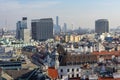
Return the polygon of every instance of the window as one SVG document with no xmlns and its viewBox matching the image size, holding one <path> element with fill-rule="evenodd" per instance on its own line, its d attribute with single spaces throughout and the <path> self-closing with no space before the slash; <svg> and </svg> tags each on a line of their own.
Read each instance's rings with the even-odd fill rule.
<svg viewBox="0 0 120 80">
<path fill-rule="evenodd" d="M 72 74 L 72 78 L 74 78 L 74 74 Z"/>
<path fill-rule="evenodd" d="M 61 72 L 63 72 L 63 69 L 61 69 Z"/>
<path fill-rule="evenodd" d="M 67 69 L 67 72 L 69 72 L 69 69 Z"/>
<path fill-rule="evenodd" d="M 77 77 L 79 77 L 79 74 L 77 74 Z"/>
<path fill-rule="evenodd" d="M 78 67 L 76 71 L 79 71 L 79 69 Z"/>
<path fill-rule="evenodd" d="M 70 75 L 68 75 L 68 78 L 70 78 Z"/>
<path fill-rule="evenodd" d="M 74 69 L 71 70 L 74 71 Z"/>
<path fill-rule="evenodd" d="M 61 74 L 61 80 L 63 76 Z"/>
</svg>

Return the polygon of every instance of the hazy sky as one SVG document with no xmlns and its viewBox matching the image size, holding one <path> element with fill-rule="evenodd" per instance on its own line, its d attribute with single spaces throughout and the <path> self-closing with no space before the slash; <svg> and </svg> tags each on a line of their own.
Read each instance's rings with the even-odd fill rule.
<svg viewBox="0 0 120 80">
<path fill-rule="evenodd" d="M 3 27 L 7 25 L 8 30 L 9 29 L 15 29 L 16 27 L 16 23 L 17 21 L 22 19 L 23 16 L 27 16 L 29 24 L 30 24 L 31 19 L 37 19 L 51 17 L 54 19 L 54 23 L 55 21 L 55 17 L 58 16 L 59 16 L 59 19 L 60 25 L 64 25 L 63 24 L 65 21 L 67 23 L 69 28 L 70 28 L 73 23 L 74 28 L 75 27 L 79 27 L 79 26 L 83 28 L 94 28 L 95 22 L 95 20 L 103 18 L 109 20 L 110 25 L 111 29 L 112 27 L 116 27 L 120 25 L 120 0 L 0 0 L 0 27 Z"/>
</svg>

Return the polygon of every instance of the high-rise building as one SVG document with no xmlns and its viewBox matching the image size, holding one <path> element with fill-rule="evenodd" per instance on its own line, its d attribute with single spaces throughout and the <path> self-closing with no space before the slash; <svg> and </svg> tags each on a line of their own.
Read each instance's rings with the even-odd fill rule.
<svg viewBox="0 0 120 80">
<path fill-rule="evenodd" d="M 57 15 L 56 18 L 56 25 L 59 26 L 59 19 Z"/>
<path fill-rule="evenodd" d="M 67 25 L 68 24 L 64 23 L 63 30 L 64 33 L 68 32 L 67 31 Z"/>
<path fill-rule="evenodd" d="M 0 36 L 1 38 L 4 34 L 4 30 L 2 29 L 0 29 Z"/>
<path fill-rule="evenodd" d="M 30 35 L 30 29 L 24 29 L 24 41 L 25 43 L 29 42 L 31 38 Z"/>
<path fill-rule="evenodd" d="M 32 20 L 31 25 L 32 35 L 32 39 L 40 41 L 46 40 L 52 38 L 53 38 L 53 19 L 51 18 L 46 18 L 42 19 L 38 19 Z"/>
<path fill-rule="evenodd" d="M 22 27 L 23 29 L 27 29 L 27 17 L 23 17 L 22 20 Z"/>
<path fill-rule="evenodd" d="M 98 19 L 100 20 L 96 20 L 95 23 L 95 32 L 100 34 L 103 33 L 107 32 L 108 34 L 109 30 L 109 23 L 107 19 Z"/>
<path fill-rule="evenodd" d="M 60 33 L 61 32 L 61 28 L 59 24 L 59 18 L 60 17 L 56 16 L 56 24 L 54 26 L 54 33 Z"/>
<path fill-rule="evenodd" d="M 27 17 L 23 17 L 22 21 L 18 21 L 16 24 L 16 39 L 20 40 L 24 40 L 24 29 L 27 29 Z"/>
<path fill-rule="evenodd" d="M 23 22 L 19 21 L 16 23 L 16 39 L 21 40 L 23 40 L 23 29 L 21 27 L 22 24 L 21 23 Z"/>
</svg>

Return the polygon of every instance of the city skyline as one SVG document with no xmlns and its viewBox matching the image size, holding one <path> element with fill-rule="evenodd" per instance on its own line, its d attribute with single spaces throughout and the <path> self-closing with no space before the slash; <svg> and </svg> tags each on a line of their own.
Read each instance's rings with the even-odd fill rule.
<svg viewBox="0 0 120 80">
<path fill-rule="evenodd" d="M 72 25 L 76 28 L 80 27 L 83 28 L 90 28 L 94 29 L 95 25 L 95 20 L 100 19 L 108 19 L 110 24 L 110 28 L 116 28 L 120 25 L 119 20 L 120 22 L 119 13 L 120 13 L 118 10 L 120 1 L 118 0 L 115 1 L 111 0 L 89 0 L 75 0 L 77 1 L 69 0 L 70 1 L 66 0 L 34 0 L 36 1 L 28 0 L 0 0 L 0 24 L 0 28 L 6 27 L 7 25 L 7 29 L 15 29 L 16 27 L 16 22 L 21 19 L 21 17 L 25 16 L 28 17 L 29 29 L 30 27 L 30 23 L 32 19 L 48 18 L 51 17 L 53 18 L 55 24 L 55 20 L 56 16 L 59 16 L 59 22 L 62 27 L 64 23 L 67 23 L 69 29 L 70 28 L 72 27 Z"/>
</svg>

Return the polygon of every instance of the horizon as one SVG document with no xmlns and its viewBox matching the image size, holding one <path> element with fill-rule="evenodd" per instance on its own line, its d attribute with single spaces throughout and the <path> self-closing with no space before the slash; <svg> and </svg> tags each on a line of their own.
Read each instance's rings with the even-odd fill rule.
<svg viewBox="0 0 120 80">
<path fill-rule="evenodd" d="M 114 28 L 120 26 L 120 22 L 119 24 L 120 19 L 119 17 L 120 11 L 118 11 L 119 9 L 119 5 L 120 1 L 118 0 L 115 1 L 111 0 L 75 0 L 77 1 L 71 0 L 43 0 L 34 0 L 36 1 L 30 0 L 0 0 L 0 24 L 0 28 L 4 28 L 5 27 L 8 29 L 16 29 L 16 25 L 17 21 L 22 20 L 22 17 L 26 16 L 28 19 L 28 25 L 30 29 L 30 23 L 32 19 L 50 18 L 53 18 L 55 25 L 56 17 L 57 16 L 59 16 L 59 23 L 62 27 L 64 23 L 67 23 L 69 29 L 71 29 L 72 24 L 73 25 L 75 29 L 79 27 L 84 28 L 94 29 L 95 25 L 95 21 L 99 19 L 108 19 L 110 28 Z"/>
</svg>

